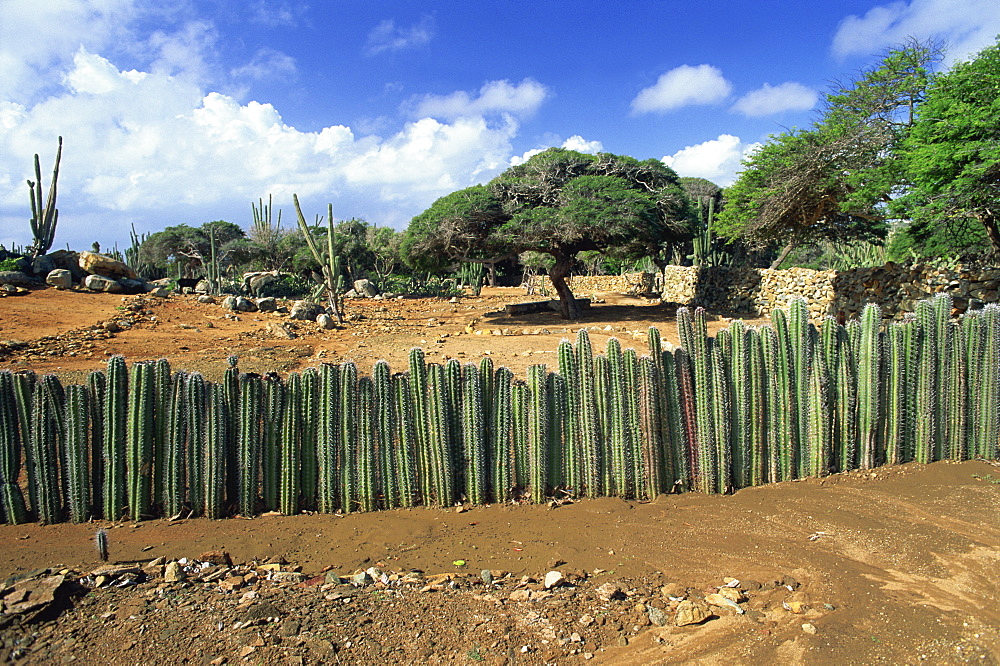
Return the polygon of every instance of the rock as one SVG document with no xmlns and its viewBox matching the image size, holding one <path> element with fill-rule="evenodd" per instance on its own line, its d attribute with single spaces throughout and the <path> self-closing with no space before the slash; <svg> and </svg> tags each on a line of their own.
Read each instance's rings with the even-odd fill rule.
<svg viewBox="0 0 1000 666">
<path fill-rule="evenodd" d="M 235 311 L 236 309 L 236 295 L 227 295 L 223 300 L 221 305 L 225 309 Z"/>
<path fill-rule="evenodd" d="M 79 257 L 78 253 L 70 250 L 62 249 L 51 252 L 46 256 L 51 260 L 55 268 L 65 269 L 71 272 L 75 281 L 80 282 L 85 276 L 85 274 L 79 265 Z"/>
<path fill-rule="evenodd" d="M 379 294 L 379 291 L 375 285 L 369 280 L 365 279 L 354 281 L 353 287 L 355 292 L 364 297 L 371 298 Z"/>
<path fill-rule="evenodd" d="M 10 285 L 16 287 L 29 287 L 37 285 L 38 281 L 24 273 L 19 271 L 0 271 L 0 285 Z"/>
<path fill-rule="evenodd" d="M 311 301 L 304 300 L 294 301 L 288 318 L 295 320 L 315 321 L 317 316 L 322 313 L 322 309 L 320 305 Z"/>
<path fill-rule="evenodd" d="M 283 339 L 293 339 L 297 337 L 287 324 L 276 322 L 269 322 L 267 325 L 267 330 L 275 337 Z"/>
<path fill-rule="evenodd" d="M 212 304 L 216 303 L 216 299 L 213 296 L 205 294 L 197 296 L 197 302 L 204 304 Z"/>
<path fill-rule="evenodd" d="M 713 593 L 705 596 L 705 601 L 711 605 L 730 609 L 735 611 L 739 614 L 741 614 L 745 611 L 733 600 L 718 593 Z"/>
<path fill-rule="evenodd" d="M 584 614 L 576 621 L 579 625 L 585 628 L 589 627 L 595 622 L 594 617 L 588 614 Z"/>
<path fill-rule="evenodd" d="M 257 308 L 260 312 L 275 312 L 277 309 L 277 300 L 273 297 L 262 297 L 264 298 L 259 298 L 255 301 Z"/>
<path fill-rule="evenodd" d="M 68 289 L 72 287 L 72 274 L 69 270 L 63 269 L 54 269 L 49 271 L 45 279 L 47 284 L 57 289 Z"/>
<path fill-rule="evenodd" d="M 308 577 L 306 574 L 298 572 L 282 571 L 276 571 L 271 574 L 270 579 L 277 582 L 287 584 L 294 584 L 304 582 Z"/>
<path fill-rule="evenodd" d="M 367 571 L 364 571 L 353 575 L 349 579 L 351 583 L 357 587 L 362 587 L 370 584 L 374 582 L 373 579 Z"/>
<path fill-rule="evenodd" d="M 147 292 L 149 295 L 160 298 L 166 298 L 170 295 L 170 291 L 168 288 L 161 286 L 155 286 Z"/>
<path fill-rule="evenodd" d="M 229 553 L 223 550 L 210 550 L 202 553 L 197 560 L 207 562 L 213 565 L 231 567 L 233 566 L 233 562 Z"/>
<path fill-rule="evenodd" d="M 127 278 L 120 278 L 116 280 L 124 293 L 135 294 L 144 293 L 148 291 L 145 281 L 139 279 Z"/>
<path fill-rule="evenodd" d="M 491 570 L 485 569 L 480 572 L 480 578 L 485 585 L 493 585 L 494 579 Z"/>
<path fill-rule="evenodd" d="M 624 595 L 619 586 L 614 583 L 609 582 L 601 585 L 595 591 L 599 599 L 606 602 L 616 599 L 623 599 Z"/>
<path fill-rule="evenodd" d="M 197 293 L 207 293 L 210 289 L 210 283 L 206 280 L 199 280 L 195 285 L 193 290 Z"/>
<path fill-rule="evenodd" d="M 32 263 L 31 270 L 35 275 L 47 275 L 56 268 L 55 264 L 50 257 L 45 254 L 34 259 Z"/>
<path fill-rule="evenodd" d="M 53 602 L 58 598 L 64 597 L 69 591 L 64 574 L 39 578 L 24 580 L 17 583 L 9 590 L 5 590 L 0 605 L 4 615 L 19 615 L 38 610 Z"/>
<path fill-rule="evenodd" d="M 290 619 L 283 621 L 279 628 L 279 635 L 286 638 L 290 638 L 298 635 L 300 631 L 301 626 L 300 622 L 294 619 Z"/>
<path fill-rule="evenodd" d="M 257 307 L 254 302 L 242 296 L 235 297 L 234 305 L 232 309 L 239 312 L 252 312 L 257 311 Z"/>
<path fill-rule="evenodd" d="M 667 613 L 662 609 L 652 606 L 647 606 L 647 613 L 650 621 L 653 625 L 660 626 L 666 626 L 669 619 Z"/>
<path fill-rule="evenodd" d="M 817 634 L 817 629 L 814 624 L 808 623 L 803 623 L 801 626 L 803 632 L 813 635 Z"/>
<path fill-rule="evenodd" d="M 788 611 L 794 614 L 803 614 L 809 608 L 804 602 L 798 601 L 790 601 L 788 602 L 783 602 L 782 606 Z"/>
<path fill-rule="evenodd" d="M 323 330 L 333 330 L 336 326 L 334 319 L 329 315 L 325 313 L 320 313 L 316 318 L 316 322 L 319 328 Z"/>
<path fill-rule="evenodd" d="M 136 279 L 136 274 L 129 266 L 122 262 L 102 254 L 87 251 L 79 252 L 78 258 L 78 262 L 81 269 L 88 273 L 113 278 L 125 278 Z"/>
<path fill-rule="evenodd" d="M 267 271 L 265 272 L 252 272 L 243 274 L 243 282 L 244 290 L 256 295 L 259 295 L 266 286 L 280 280 L 280 273 L 277 271 Z"/>
<path fill-rule="evenodd" d="M 734 602 L 740 602 L 745 601 L 745 597 L 739 589 L 732 587 L 723 587 L 719 589 L 718 594 Z"/>
<path fill-rule="evenodd" d="M 265 601 L 249 607 L 239 620 L 247 625 L 252 623 L 261 622 L 276 621 L 281 618 L 281 612 L 270 602 Z"/>
<path fill-rule="evenodd" d="M 679 626 L 683 626 L 701 623 L 711 616 L 711 612 L 708 606 L 703 602 L 696 600 L 684 600 L 678 606 L 676 610 L 674 625 Z"/>
<path fill-rule="evenodd" d="M 668 583 L 660 588 L 660 593 L 663 598 L 683 598 L 687 596 L 687 591 L 685 587 L 677 583 Z"/>
<path fill-rule="evenodd" d="M 531 599 L 533 594 L 531 590 L 527 589 L 519 589 L 514 591 L 509 595 L 509 599 L 513 601 L 527 601 Z"/>
<path fill-rule="evenodd" d="M 339 585 L 345 582 L 336 572 L 330 571 L 325 573 L 324 584 L 328 584 Z"/>
<path fill-rule="evenodd" d="M 172 561 L 167 564 L 164 571 L 164 582 L 170 583 L 175 582 L 185 581 L 186 575 L 181 566 L 177 561 Z"/>
<path fill-rule="evenodd" d="M 90 290 L 109 293 L 120 293 L 124 291 L 121 286 L 117 281 L 100 275 L 93 274 L 87 276 L 84 281 L 84 286 Z"/>
<path fill-rule="evenodd" d="M 543 584 L 545 589 L 550 589 L 559 585 L 566 579 L 560 571 L 549 571 L 544 578 Z"/>
</svg>

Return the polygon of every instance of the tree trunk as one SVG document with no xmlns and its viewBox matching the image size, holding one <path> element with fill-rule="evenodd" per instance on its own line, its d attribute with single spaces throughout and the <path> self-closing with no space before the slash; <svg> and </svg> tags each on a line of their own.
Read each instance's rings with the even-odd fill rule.
<svg viewBox="0 0 1000 666">
<path fill-rule="evenodd" d="M 488 283 L 490 287 L 496 287 L 496 265 L 493 261 L 487 264 L 488 268 Z"/>
<path fill-rule="evenodd" d="M 569 274 L 573 263 L 573 257 L 560 252 L 553 255 L 557 263 L 547 272 L 553 287 L 559 296 L 560 304 L 560 313 L 562 318 L 574 320 L 581 318 L 581 312 L 577 305 L 575 298 L 566 282 L 566 278 Z"/>
<path fill-rule="evenodd" d="M 800 244 L 797 240 L 792 240 L 783 248 L 779 255 L 771 265 L 769 269 L 778 269 L 782 262 L 787 258 L 788 254 Z"/>
<path fill-rule="evenodd" d="M 984 212 L 977 216 L 979 220 L 983 225 L 995 256 L 1000 256 L 1000 227 L 998 217 L 988 212 Z"/>
</svg>

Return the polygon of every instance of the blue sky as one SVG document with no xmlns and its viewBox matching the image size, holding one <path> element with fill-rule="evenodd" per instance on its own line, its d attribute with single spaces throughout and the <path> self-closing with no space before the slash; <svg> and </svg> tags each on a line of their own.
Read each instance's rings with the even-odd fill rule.
<svg viewBox="0 0 1000 666">
<path fill-rule="evenodd" d="M 131 225 L 140 232 L 223 219 L 245 226 L 251 221 L 251 202 L 272 193 L 287 226 L 293 225 L 291 194 L 297 193 L 310 220 L 332 201 L 337 219 L 353 216 L 400 229 L 438 197 L 490 178 L 548 145 L 663 159 L 682 175 L 707 177 L 723 186 L 731 183 L 746 152 L 772 133 L 811 123 L 832 80 L 847 80 L 887 48 L 912 36 L 945 40 L 952 62 L 993 43 L 1000 31 L 1000 3 L 995 0 L 898 0 L 889 2 L 776 0 L 762 3 L 720 1 L 432 2 L 248 0 L 0 0 L 0 244 L 30 244 L 28 188 L 33 153 L 40 153 L 44 183 L 49 182 L 58 134 L 65 142 L 57 203 L 61 214 L 54 248 L 127 245 Z"/>
</svg>

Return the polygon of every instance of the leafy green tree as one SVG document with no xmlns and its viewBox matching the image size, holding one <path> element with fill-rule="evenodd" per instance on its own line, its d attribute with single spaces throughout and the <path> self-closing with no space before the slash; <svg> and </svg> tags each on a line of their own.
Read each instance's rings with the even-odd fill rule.
<svg viewBox="0 0 1000 666">
<path fill-rule="evenodd" d="M 176 264 L 181 264 L 185 276 L 194 277 L 205 263 L 211 252 L 210 232 L 214 231 L 217 248 L 220 252 L 228 245 L 244 237 L 244 232 L 239 226 L 225 221 L 213 221 L 196 228 L 183 224 L 168 227 L 147 237 L 140 246 L 140 261 L 163 268 Z"/>
<path fill-rule="evenodd" d="M 936 46 L 912 41 L 887 53 L 877 66 L 863 73 L 854 83 L 842 86 L 827 95 L 825 113 L 809 130 L 792 130 L 776 136 L 746 160 L 738 181 L 725 192 L 726 205 L 716 219 L 714 230 L 727 239 L 742 238 L 753 246 L 784 246 L 771 267 L 778 267 L 791 250 L 806 242 L 872 240 L 885 236 L 889 202 L 903 184 L 898 148 L 905 138 L 931 79 L 931 67 L 940 58 Z"/>
<path fill-rule="evenodd" d="M 566 281 L 578 252 L 600 250 L 619 257 L 639 257 L 657 253 L 664 243 L 688 235 L 692 212 L 690 202 L 679 185 L 677 174 L 657 160 L 640 161 L 630 157 L 603 153 L 589 155 L 565 149 L 551 148 L 500 174 L 486 186 L 476 186 L 444 196 L 411 222 L 403 241 L 404 257 L 415 266 L 452 261 L 494 261 L 528 251 L 545 253 L 554 259 L 547 273 L 559 297 L 562 317 L 577 320 L 581 313 Z"/>
<path fill-rule="evenodd" d="M 893 210 L 912 219 L 912 225 L 905 232 L 920 246 L 950 239 L 953 250 L 970 250 L 970 244 L 982 239 L 982 234 L 970 229 L 970 222 L 980 224 L 993 253 L 1000 254 L 1000 41 L 982 51 L 969 61 L 958 63 L 949 71 L 936 77 L 916 113 L 916 120 L 903 145 L 903 166 L 909 189 L 895 204 Z M 956 247 L 956 239 L 961 239 L 965 247 Z"/>
</svg>

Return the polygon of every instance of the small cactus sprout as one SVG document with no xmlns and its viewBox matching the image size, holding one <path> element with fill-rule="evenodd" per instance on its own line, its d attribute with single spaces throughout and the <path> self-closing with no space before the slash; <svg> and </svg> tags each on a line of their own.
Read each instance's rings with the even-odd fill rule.
<svg viewBox="0 0 1000 666">
<path fill-rule="evenodd" d="M 98 555 L 102 561 L 107 562 L 109 559 L 109 553 L 108 536 L 106 530 L 100 528 L 95 535 L 95 544 Z"/>
</svg>

